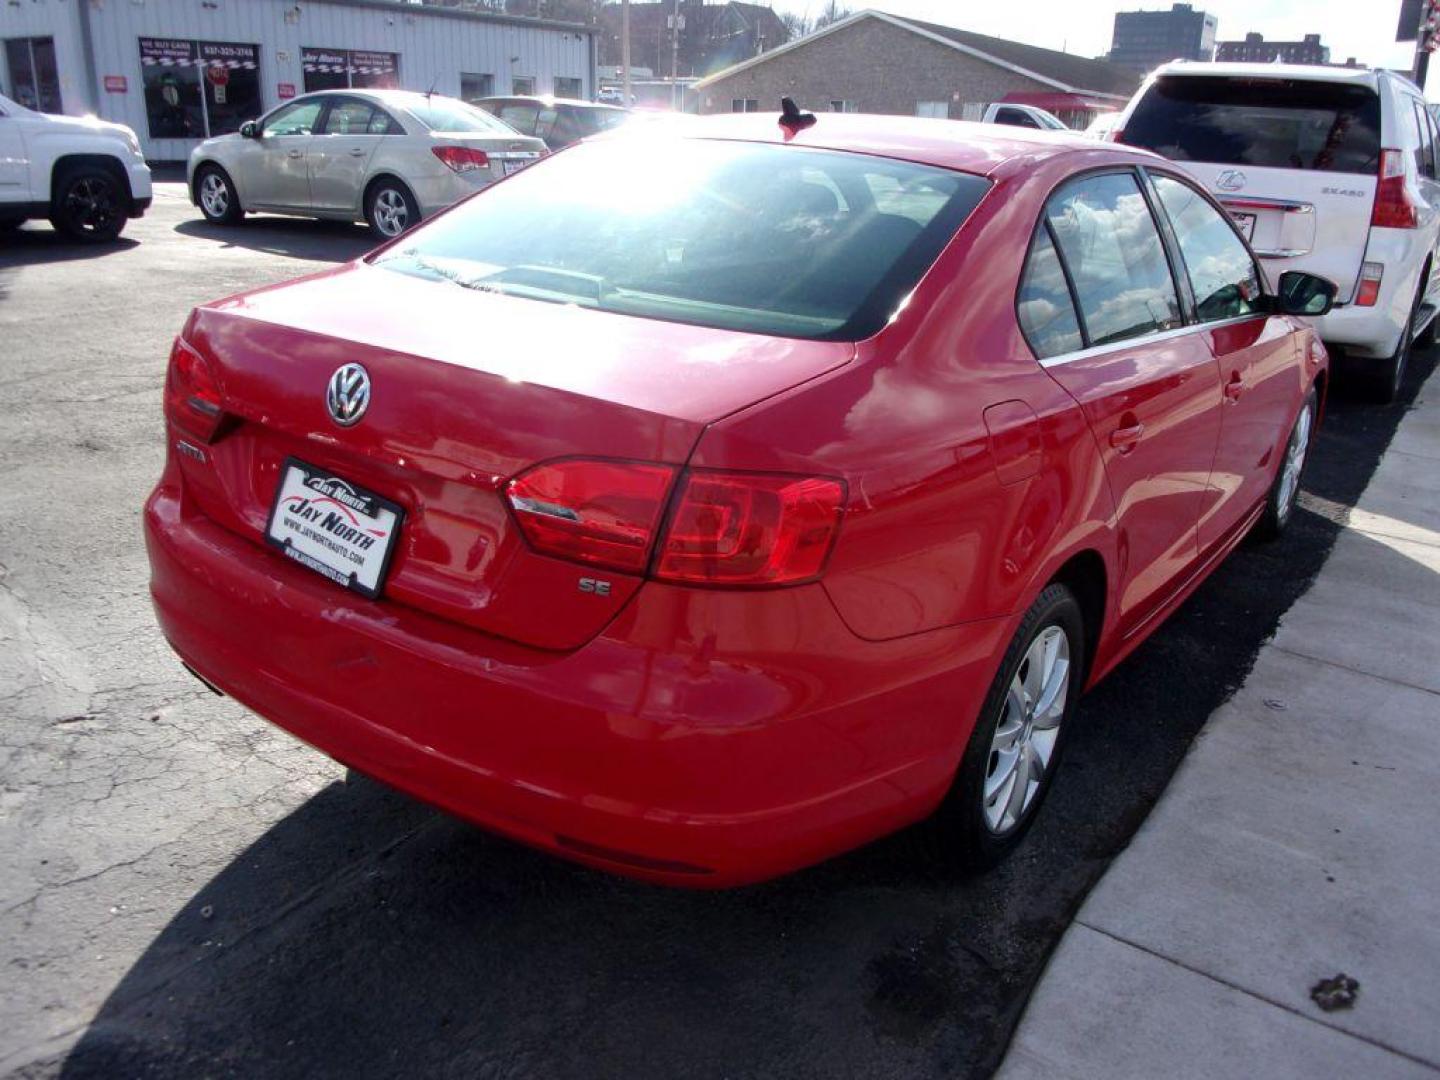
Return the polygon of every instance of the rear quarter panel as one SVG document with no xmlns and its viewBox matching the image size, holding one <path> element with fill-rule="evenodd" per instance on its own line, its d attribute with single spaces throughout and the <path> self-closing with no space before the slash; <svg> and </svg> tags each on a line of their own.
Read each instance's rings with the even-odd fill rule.
<svg viewBox="0 0 1440 1080">
<path fill-rule="evenodd" d="M 1047 191 L 1074 169 L 1066 156 L 1001 177 L 886 329 L 860 346 L 856 363 L 718 422 L 702 438 L 692 461 L 702 466 L 783 470 L 842 476 L 850 487 L 846 517 L 822 584 L 844 621 L 861 639 L 884 640 L 1022 612 L 1062 563 L 1076 552 L 1092 547 L 1109 563 L 1111 500 L 1093 436 L 1074 402 L 1037 362 L 1016 326 L 1014 300 L 1030 234 Z M 1117 156 L 1102 151 L 1083 155 L 1103 162 Z"/>
</svg>

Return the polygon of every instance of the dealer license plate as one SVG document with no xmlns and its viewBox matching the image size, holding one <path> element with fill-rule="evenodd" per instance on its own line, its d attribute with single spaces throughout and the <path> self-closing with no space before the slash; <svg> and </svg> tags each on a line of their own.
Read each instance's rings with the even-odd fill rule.
<svg viewBox="0 0 1440 1080">
<path fill-rule="evenodd" d="M 403 517 L 402 507 L 327 471 L 290 457 L 285 462 L 266 532 L 266 539 L 288 557 L 335 582 L 373 599 L 379 596 Z"/>
<path fill-rule="evenodd" d="M 531 162 L 527 159 L 502 159 L 501 162 L 503 175 L 508 176 L 519 171 Z"/>
<path fill-rule="evenodd" d="M 1256 219 L 1256 215 L 1248 213 L 1231 212 L 1231 216 L 1240 232 L 1247 241 L 1252 241 Z"/>
</svg>

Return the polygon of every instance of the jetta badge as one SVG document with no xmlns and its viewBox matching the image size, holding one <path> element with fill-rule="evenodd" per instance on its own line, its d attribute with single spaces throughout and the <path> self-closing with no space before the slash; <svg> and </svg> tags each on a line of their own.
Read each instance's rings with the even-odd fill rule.
<svg viewBox="0 0 1440 1080">
<path fill-rule="evenodd" d="M 1219 173 L 1216 179 L 1216 187 L 1222 191 L 1233 192 L 1241 190 L 1246 185 L 1246 178 L 1243 172 L 1233 169 L 1228 169 Z"/>
<path fill-rule="evenodd" d="M 350 363 L 338 368 L 329 380 L 326 396 L 326 405 L 331 418 L 342 427 L 352 426 L 362 418 L 368 407 L 371 391 L 370 379 L 365 369 L 360 364 Z"/>
</svg>

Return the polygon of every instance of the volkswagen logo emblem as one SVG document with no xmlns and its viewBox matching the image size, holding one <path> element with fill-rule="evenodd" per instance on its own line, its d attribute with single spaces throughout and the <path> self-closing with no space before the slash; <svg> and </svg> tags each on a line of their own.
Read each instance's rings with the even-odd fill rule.
<svg viewBox="0 0 1440 1080">
<path fill-rule="evenodd" d="M 1219 173 L 1216 179 L 1216 186 L 1220 191 L 1233 192 L 1241 190 L 1246 185 L 1246 178 L 1243 172 L 1233 169 L 1228 169 Z"/>
<path fill-rule="evenodd" d="M 366 412 L 370 400 L 371 386 L 368 374 L 361 364 L 350 363 L 338 368 L 329 380 L 326 396 L 326 405 L 331 418 L 342 427 L 352 426 L 360 420 Z"/>
</svg>

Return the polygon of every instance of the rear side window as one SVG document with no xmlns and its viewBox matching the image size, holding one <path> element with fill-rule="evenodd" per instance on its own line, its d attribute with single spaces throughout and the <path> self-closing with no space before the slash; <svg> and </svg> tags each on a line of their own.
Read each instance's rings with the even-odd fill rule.
<svg viewBox="0 0 1440 1080">
<path fill-rule="evenodd" d="M 1191 187 L 1170 177 L 1152 174 L 1160 202 L 1173 227 L 1196 302 L 1198 318 L 1202 321 L 1211 321 L 1256 313 L 1263 292 L 1254 261 L 1228 221 Z"/>
<path fill-rule="evenodd" d="M 1178 327 L 1182 321 L 1177 294 L 1155 221 L 1132 173 L 1102 173 L 1071 181 L 1051 197 L 1043 214 L 1073 280 L 1087 346 L 1101 345 Z"/>
<path fill-rule="evenodd" d="M 1153 150 L 1173 160 L 1324 171 L 1374 174 L 1378 168 L 1381 141 L 1380 102 L 1375 92 L 1363 86 L 1295 79 L 1170 76 L 1157 79 L 1139 100 L 1123 131 L 1123 142 Z"/>
<path fill-rule="evenodd" d="M 1038 357 L 1042 359 L 1083 348 L 1083 341 L 1078 320 L 1060 262 L 1046 226 L 1042 223 L 1036 230 L 1018 295 L 1017 311 L 1022 331 L 1027 341 Z"/>
</svg>

